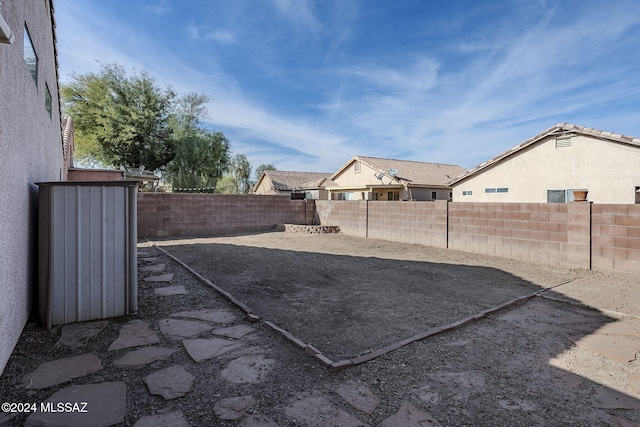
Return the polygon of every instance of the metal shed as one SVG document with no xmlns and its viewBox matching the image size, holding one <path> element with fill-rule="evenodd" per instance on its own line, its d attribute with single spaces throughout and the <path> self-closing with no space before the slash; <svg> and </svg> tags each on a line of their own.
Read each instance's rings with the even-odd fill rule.
<svg viewBox="0 0 640 427">
<path fill-rule="evenodd" d="M 98 182 L 55 182 L 39 183 L 39 281 L 38 298 L 40 322 L 48 329 L 57 325 L 126 315 L 137 311 L 137 251 L 136 208 L 137 182 L 125 181 Z"/>
</svg>

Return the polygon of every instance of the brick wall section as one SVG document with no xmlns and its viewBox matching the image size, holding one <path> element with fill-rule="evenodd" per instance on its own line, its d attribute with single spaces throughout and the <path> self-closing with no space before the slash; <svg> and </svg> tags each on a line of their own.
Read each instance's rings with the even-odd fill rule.
<svg viewBox="0 0 640 427">
<path fill-rule="evenodd" d="M 277 223 L 309 224 L 313 222 L 315 208 L 313 200 L 292 200 L 285 196 L 253 195 L 195 194 L 175 193 L 138 193 L 138 237 L 163 237 L 167 236 L 184 237 L 207 236 L 267 231 L 274 229 Z"/>
<path fill-rule="evenodd" d="M 320 224 L 325 225 L 339 225 L 341 233 L 352 236 L 366 238 L 367 236 L 367 201 L 344 201 L 316 200 L 315 202 L 317 219 Z"/>
<path fill-rule="evenodd" d="M 569 205 L 563 204 L 494 203 L 454 203 L 449 205 L 449 226 L 448 247 L 460 250 L 557 265 L 568 263 L 566 252 L 567 247 L 568 209 Z"/>
<path fill-rule="evenodd" d="M 597 269 L 609 269 L 640 272 L 640 205 L 603 205 L 592 205 L 592 268 Z"/>
<path fill-rule="evenodd" d="M 445 200 L 433 202 L 420 201 L 416 202 L 372 201 L 368 203 L 368 237 L 405 243 L 417 244 L 447 248 L 447 210 L 448 204 Z"/>
</svg>

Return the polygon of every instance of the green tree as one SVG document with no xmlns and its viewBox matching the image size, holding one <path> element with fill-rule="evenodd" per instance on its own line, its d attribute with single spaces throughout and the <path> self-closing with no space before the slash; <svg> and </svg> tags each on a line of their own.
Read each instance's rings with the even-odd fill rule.
<svg viewBox="0 0 640 427">
<path fill-rule="evenodd" d="M 230 146 L 229 142 L 222 132 L 212 132 L 200 127 L 200 122 L 206 115 L 205 103 L 209 101 L 209 97 L 200 94 L 190 93 L 178 100 L 174 114 L 170 120 L 170 126 L 175 130 L 173 135 L 175 150 L 175 157 L 167 167 L 167 177 L 173 188 L 192 189 L 203 188 L 214 188 L 224 172 L 228 167 L 230 159 Z"/>
<path fill-rule="evenodd" d="M 154 79 L 144 72 L 128 76 L 124 69 L 116 64 L 102 64 L 99 73 L 90 73 L 73 76 L 73 81 L 61 87 L 65 113 L 74 117 L 77 152 L 80 158 L 92 158 L 105 165 L 128 168 L 142 168 L 153 171 L 165 167 L 175 156 L 173 129 L 168 125 L 176 95 L 171 89 L 162 90 L 155 83 Z"/>
<path fill-rule="evenodd" d="M 255 182 L 259 181 L 260 178 L 265 170 L 277 170 L 275 166 L 273 164 L 269 163 L 270 164 L 262 164 L 257 167 L 255 171 Z"/>
<path fill-rule="evenodd" d="M 232 158 L 226 174 L 218 181 L 215 192 L 231 194 L 246 194 L 250 191 L 252 186 L 251 177 L 251 167 L 246 155 L 238 154 Z"/>
</svg>

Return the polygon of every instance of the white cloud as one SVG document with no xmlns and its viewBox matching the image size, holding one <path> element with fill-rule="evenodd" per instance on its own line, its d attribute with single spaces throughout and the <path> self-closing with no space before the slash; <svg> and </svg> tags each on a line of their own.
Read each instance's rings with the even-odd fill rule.
<svg viewBox="0 0 640 427">
<path fill-rule="evenodd" d="M 218 30 L 211 31 L 205 30 L 195 25 L 191 25 L 186 28 L 191 38 L 199 40 L 211 40 L 216 41 L 223 44 L 230 44 L 236 42 L 234 34 L 228 31 L 224 31 Z"/>
</svg>

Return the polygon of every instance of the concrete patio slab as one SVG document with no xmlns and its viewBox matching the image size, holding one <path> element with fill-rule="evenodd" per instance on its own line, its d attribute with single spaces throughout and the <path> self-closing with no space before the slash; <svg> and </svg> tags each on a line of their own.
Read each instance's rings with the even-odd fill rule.
<svg viewBox="0 0 640 427">
<path fill-rule="evenodd" d="M 166 400 L 172 400 L 183 396 L 191 390 L 195 377 L 180 365 L 173 365 L 173 366 L 156 372 L 145 377 L 144 380 L 151 394 L 162 396 Z"/>
<path fill-rule="evenodd" d="M 133 320 L 122 327 L 118 338 L 112 343 L 108 349 L 108 351 L 114 351 L 126 348 L 135 347 L 153 344 L 158 344 L 160 341 L 158 335 L 153 331 L 149 329 L 149 325 L 147 323 L 140 320 Z"/>
<path fill-rule="evenodd" d="M 45 401 L 45 405 L 49 404 L 52 409 L 62 409 L 62 411 L 52 412 L 37 412 L 28 417 L 25 425 L 30 427 L 41 426 L 49 426 L 84 427 L 88 426 L 103 427 L 115 425 L 123 422 L 126 405 L 126 386 L 124 382 L 107 382 L 98 384 L 76 385 L 65 388 L 55 393 Z"/>
<path fill-rule="evenodd" d="M 103 369 L 100 359 L 92 353 L 61 359 L 41 364 L 37 369 L 26 376 L 23 381 L 26 389 L 43 389 L 54 385 L 63 383 L 72 379 L 85 376 Z"/>
</svg>

